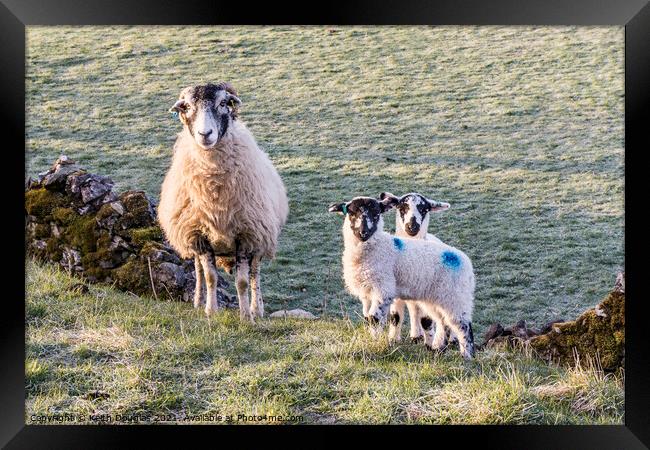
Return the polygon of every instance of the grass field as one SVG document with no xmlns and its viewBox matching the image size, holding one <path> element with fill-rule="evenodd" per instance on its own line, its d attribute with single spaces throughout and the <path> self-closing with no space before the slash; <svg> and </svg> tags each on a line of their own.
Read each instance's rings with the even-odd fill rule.
<svg viewBox="0 0 650 450">
<path fill-rule="evenodd" d="M 518 352 L 482 351 L 473 362 L 464 362 L 456 350 L 436 357 L 419 345 L 405 344 L 389 348 L 386 340 L 373 340 L 362 325 L 347 319 L 309 321 L 276 319 L 263 321 L 256 327 L 240 323 L 236 311 L 227 311 L 209 319 L 186 304 L 141 299 L 103 287 L 94 287 L 85 295 L 74 291 L 76 280 L 53 268 L 30 265 L 26 321 L 29 332 L 26 363 L 27 423 L 37 423 L 40 418 L 65 413 L 84 418 L 81 422 L 100 423 L 105 416 L 121 423 L 133 420 L 196 423 L 196 416 L 211 414 L 232 415 L 235 423 L 281 423 L 271 416 L 287 417 L 287 423 L 474 423 L 623 424 L 623 374 L 605 376 L 591 367 L 569 370 L 549 366 Z M 239 414 L 268 416 L 260 421 L 236 420 Z"/>
<path fill-rule="evenodd" d="M 268 310 L 301 307 L 322 317 L 318 324 L 264 321 L 259 330 L 247 330 L 227 314 L 208 322 L 187 305 L 157 304 L 97 287 L 101 295 L 75 296 L 64 291 L 66 280 L 49 267 L 28 264 L 28 294 L 27 342 L 28 410 L 79 408 L 205 411 L 220 402 L 232 410 L 273 409 L 303 413 L 314 421 L 408 421 L 411 407 L 432 422 L 622 422 L 622 383 L 590 372 L 579 374 L 536 364 L 522 356 L 486 354 L 467 366 L 451 354 L 431 363 L 423 350 L 407 345 L 389 349 L 368 341 L 358 324 L 360 305 L 343 290 L 340 261 L 342 245 L 340 218 L 325 212 L 328 203 L 361 195 L 418 191 L 452 204 L 452 209 L 435 217 L 430 230 L 472 257 L 477 277 L 475 329 L 478 340 L 492 321 L 507 324 L 523 318 L 537 326 L 556 318 L 571 318 L 606 295 L 623 264 L 624 36 L 623 27 L 241 27 L 27 27 L 27 176 L 44 170 L 63 152 L 93 172 L 112 176 L 118 189 L 144 189 L 156 200 L 179 125 L 167 111 L 183 87 L 197 82 L 227 80 L 236 86 L 244 103 L 241 116 L 276 165 L 288 189 L 291 212 L 276 259 L 263 268 L 263 284 Z M 571 408 L 571 402 L 540 400 L 532 388 L 557 379 L 568 383 L 581 376 L 598 379 L 597 389 L 610 389 L 605 408 L 584 414 Z M 99 385 L 112 392 L 110 399 L 81 400 L 84 389 Z M 104 334 L 115 331 L 129 343 L 102 349 Z M 513 407 L 479 406 L 482 399 Z M 462 401 L 452 397 L 468 390 L 475 393 Z M 165 364 L 166 351 L 176 355 Z M 30 320 L 30 307 L 40 312 Z"/>
</svg>

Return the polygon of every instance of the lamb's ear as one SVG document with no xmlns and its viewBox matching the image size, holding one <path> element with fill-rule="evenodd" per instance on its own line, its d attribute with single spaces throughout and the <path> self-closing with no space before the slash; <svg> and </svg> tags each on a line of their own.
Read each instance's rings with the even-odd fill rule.
<svg viewBox="0 0 650 450">
<path fill-rule="evenodd" d="M 399 198 L 387 192 L 380 194 L 380 202 L 381 211 L 382 213 L 387 211 L 391 209 L 396 206 L 399 202 Z"/>
<path fill-rule="evenodd" d="M 449 203 L 436 201 L 437 200 L 426 199 L 430 206 L 430 211 L 433 212 L 440 212 L 446 210 L 450 208 L 450 204 Z"/>
<path fill-rule="evenodd" d="M 397 203 L 399 202 L 400 198 L 396 196 L 389 192 L 382 192 L 379 197 L 382 201 L 386 199 L 386 198 L 390 198 L 396 202 Z"/>
<path fill-rule="evenodd" d="M 347 213 L 347 204 L 345 203 L 333 203 L 329 205 L 328 210 L 329 212 L 338 213 L 345 216 Z"/>
</svg>

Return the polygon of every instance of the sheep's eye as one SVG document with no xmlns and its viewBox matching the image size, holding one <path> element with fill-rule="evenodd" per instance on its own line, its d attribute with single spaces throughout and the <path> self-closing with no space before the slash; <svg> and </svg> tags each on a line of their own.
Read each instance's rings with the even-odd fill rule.
<svg viewBox="0 0 650 450">
<path fill-rule="evenodd" d="M 224 100 L 223 99 L 220 103 L 221 108 L 222 107 L 226 106 L 227 102 Z"/>
</svg>

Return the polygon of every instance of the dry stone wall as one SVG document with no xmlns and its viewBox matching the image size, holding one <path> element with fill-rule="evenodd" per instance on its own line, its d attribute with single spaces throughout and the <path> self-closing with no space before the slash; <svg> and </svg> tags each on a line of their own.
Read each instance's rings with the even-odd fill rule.
<svg viewBox="0 0 650 450">
<path fill-rule="evenodd" d="M 127 191 L 118 195 L 113 190 L 114 182 L 108 177 L 90 173 L 65 156 L 61 156 L 49 170 L 26 182 L 25 211 L 26 252 L 36 258 L 58 264 L 67 271 L 81 276 L 90 282 L 112 283 L 121 290 L 162 299 L 192 301 L 195 279 L 193 261 L 182 260 L 164 240 L 163 234 L 156 220 L 155 205 L 143 191 Z M 228 283 L 220 276 L 218 295 L 219 306 L 236 307 L 236 299 L 227 292 Z"/>
</svg>

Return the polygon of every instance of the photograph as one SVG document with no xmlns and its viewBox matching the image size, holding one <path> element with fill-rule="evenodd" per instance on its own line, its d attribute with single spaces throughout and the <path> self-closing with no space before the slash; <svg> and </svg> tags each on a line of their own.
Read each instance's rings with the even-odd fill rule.
<svg viewBox="0 0 650 450">
<path fill-rule="evenodd" d="M 619 25 L 25 25 L 25 316 L 25 425 L 395 425 L 625 425 L 625 260 L 626 26 Z"/>
</svg>

